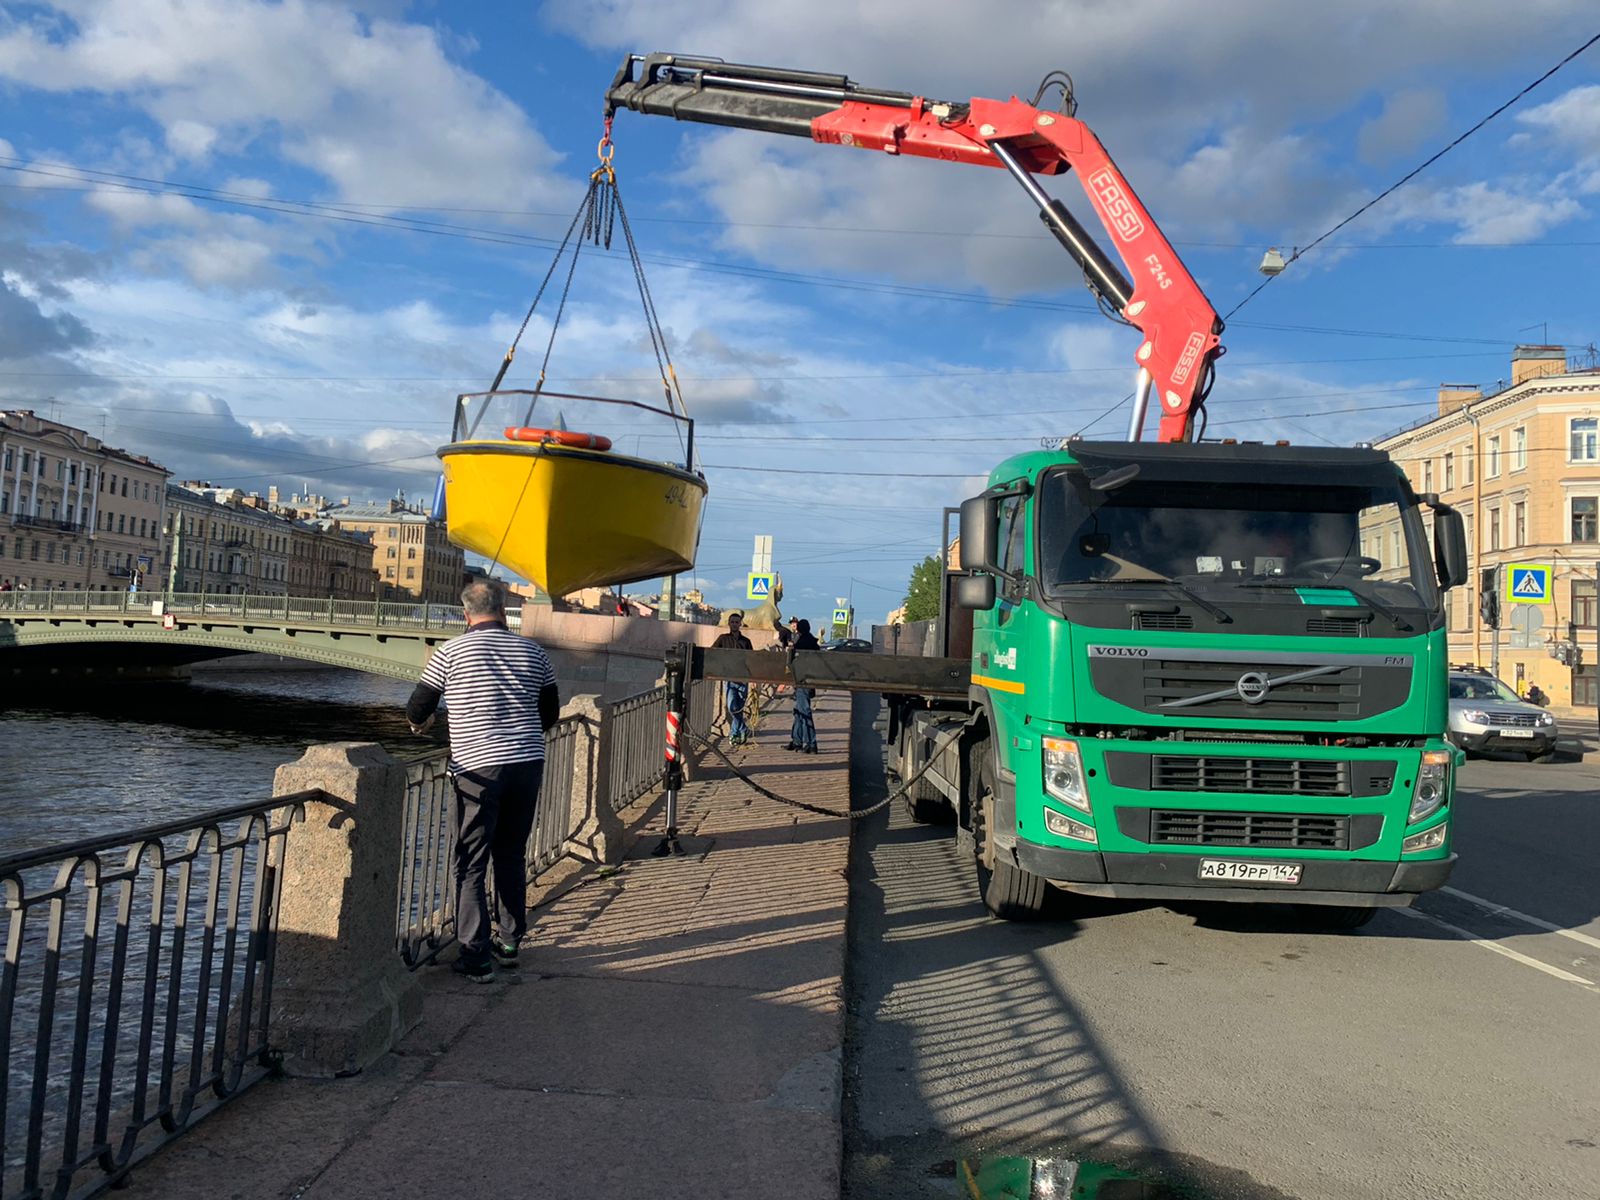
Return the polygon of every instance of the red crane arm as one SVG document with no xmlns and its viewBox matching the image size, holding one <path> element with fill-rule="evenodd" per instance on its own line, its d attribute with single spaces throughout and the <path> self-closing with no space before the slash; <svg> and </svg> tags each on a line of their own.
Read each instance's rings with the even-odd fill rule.
<svg viewBox="0 0 1600 1200">
<path fill-rule="evenodd" d="M 620 107 L 692 121 L 807 137 L 818 142 L 1007 169 L 1028 191 L 1047 226 L 1083 269 L 1088 287 L 1144 335 L 1134 357 L 1141 372 L 1131 437 L 1139 437 L 1147 394 L 1154 389 L 1160 404 L 1159 441 L 1188 441 L 1192 436 L 1192 419 L 1209 386 L 1223 326 L 1215 310 L 1092 130 L 1068 111 L 1049 112 L 1015 98 L 1005 101 L 976 98 L 961 104 L 861 87 L 845 77 L 724 63 L 718 60 L 653 54 L 627 58 L 606 95 L 607 119 Z M 1073 170 L 1128 273 L 1124 274 L 1061 202 L 1045 193 L 1031 176 L 1060 174 Z"/>
</svg>

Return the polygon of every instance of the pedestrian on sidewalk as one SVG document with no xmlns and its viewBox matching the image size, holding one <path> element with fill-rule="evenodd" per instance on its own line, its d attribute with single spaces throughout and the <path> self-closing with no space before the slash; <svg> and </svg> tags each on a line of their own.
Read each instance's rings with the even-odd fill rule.
<svg viewBox="0 0 1600 1200">
<path fill-rule="evenodd" d="M 737 747 L 752 740 L 750 730 L 745 720 L 745 707 L 748 696 L 748 682 L 730 680 L 725 682 L 725 701 L 730 723 L 730 742 Z M 712 644 L 712 649 L 745 650 L 754 649 L 751 641 L 741 633 L 743 618 L 742 612 L 736 611 L 728 615 L 728 631 L 718 636 Z"/>
<path fill-rule="evenodd" d="M 520 942 L 526 930 L 526 851 L 545 763 L 546 733 L 559 718 L 560 700 L 554 672 L 546 653 L 536 642 L 507 630 L 504 592 L 495 584 L 480 581 L 469 584 L 461 594 L 468 629 L 435 650 L 405 709 L 414 733 L 429 728 L 442 701 L 449 715 L 450 751 L 449 769 L 454 786 L 456 926 L 461 952 L 451 969 L 475 983 L 489 983 L 497 965 L 515 970 Z M 497 931 L 491 931 L 485 876 L 493 861 Z"/>
<path fill-rule="evenodd" d="M 793 714 L 791 738 L 785 749 L 805 753 L 817 754 L 816 735 L 812 712 L 812 702 L 816 690 L 796 684 L 794 691 Z M 811 632 L 809 620 L 799 618 L 796 623 L 796 634 L 788 654 L 788 661 L 792 671 L 795 654 L 800 651 L 814 651 L 820 649 L 819 644 Z"/>
</svg>

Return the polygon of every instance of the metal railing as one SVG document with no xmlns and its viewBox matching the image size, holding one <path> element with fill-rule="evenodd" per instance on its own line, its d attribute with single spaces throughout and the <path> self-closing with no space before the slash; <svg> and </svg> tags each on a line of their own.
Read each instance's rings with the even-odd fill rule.
<svg viewBox="0 0 1600 1200">
<path fill-rule="evenodd" d="M 61 532 L 79 532 L 86 527 L 69 519 L 65 520 L 21 513 L 15 513 L 11 518 L 12 525 L 18 527 L 32 527 Z"/>
<path fill-rule="evenodd" d="M 455 940 L 455 902 L 454 855 L 455 849 L 454 792 L 447 766 L 448 752 L 438 751 L 408 763 L 396 940 L 402 959 L 412 970 L 430 961 Z M 559 721 L 546 738 L 545 768 L 525 857 L 529 880 L 564 858 L 569 829 L 570 798 L 574 779 L 574 756 L 579 746 L 580 717 Z"/>
<path fill-rule="evenodd" d="M 466 624 L 461 605 L 339 600 L 326 598 L 271 595 L 65 590 L 18 590 L 0 593 L 0 612 L 11 611 L 64 613 L 118 612 L 154 616 L 153 603 L 161 603 L 164 612 L 181 617 L 247 619 L 332 626 L 461 631 Z M 514 631 L 521 631 L 521 608 L 507 611 L 507 625 Z"/>
<path fill-rule="evenodd" d="M 664 686 L 618 700 L 609 706 L 607 723 L 609 770 L 607 793 L 614 809 L 620 809 L 660 785 L 664 777 L 665 761 L 664 756 L 667 690 Z"/>
<path fill-rule="evenodd" d="M 0 860 L 0 900 L 7 928 L 0 985 L 0 1200 L 59 1197 L 118 1178 L 136 1161 L 265 1073 L 276 925 L 288 828 L 302 815 L 308 793 L 222 809 L 202 816 Z"/>
</svg>

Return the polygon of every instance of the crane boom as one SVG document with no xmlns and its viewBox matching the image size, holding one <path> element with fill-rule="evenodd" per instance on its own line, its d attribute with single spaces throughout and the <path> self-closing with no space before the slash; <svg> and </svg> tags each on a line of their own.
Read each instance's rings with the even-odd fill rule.
<svg viewBox="0 0 1600 1200">
<path fill-rule="evenodd" d="M 604 97 L 607 122 L 619 108 L 695 122 L 809 138 L 813 141 L 1008 170 L 1034 200 L 1047 227 L 1084 272 L 1085 281 L 1101 302 L 1144 334 L 1135 356 L 1138 374 L 1129 440 L 1139 440 L 1151 390 L 1160 398 L 1160 441 L 1191 441 L 1194 419 L 1209 389 L 1223 325 L 1215 310 L 1094 133 L 1077 116 L 1069 94 L 1058 112 L 1046 111 L 1018 99 L 953 102 L 860 86 L 844 76 L 728 63 L 712 58 L 654 54 L 626 58 Z M 1061 201 L 1047 194 L 1032 176 L 1062 174 L 1074 171 L 1123 264 L 1120 268 Z"/>
</svg>

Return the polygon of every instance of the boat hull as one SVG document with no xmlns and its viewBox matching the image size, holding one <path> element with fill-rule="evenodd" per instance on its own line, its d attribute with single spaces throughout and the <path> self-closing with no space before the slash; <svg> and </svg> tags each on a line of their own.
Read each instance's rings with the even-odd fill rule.
<svg viewBox="0 0 1600 1200">
<path fill-rule="evenodd" d="M 700 476 L 668 465 L 602 451 L 495 440 L 456 442 L 441 448 L 450 541 L 505 565 L 557 597 L 588 587 L 604 587 L 682 572 L 693 566 L 707 484 Z"/>
</svg>

